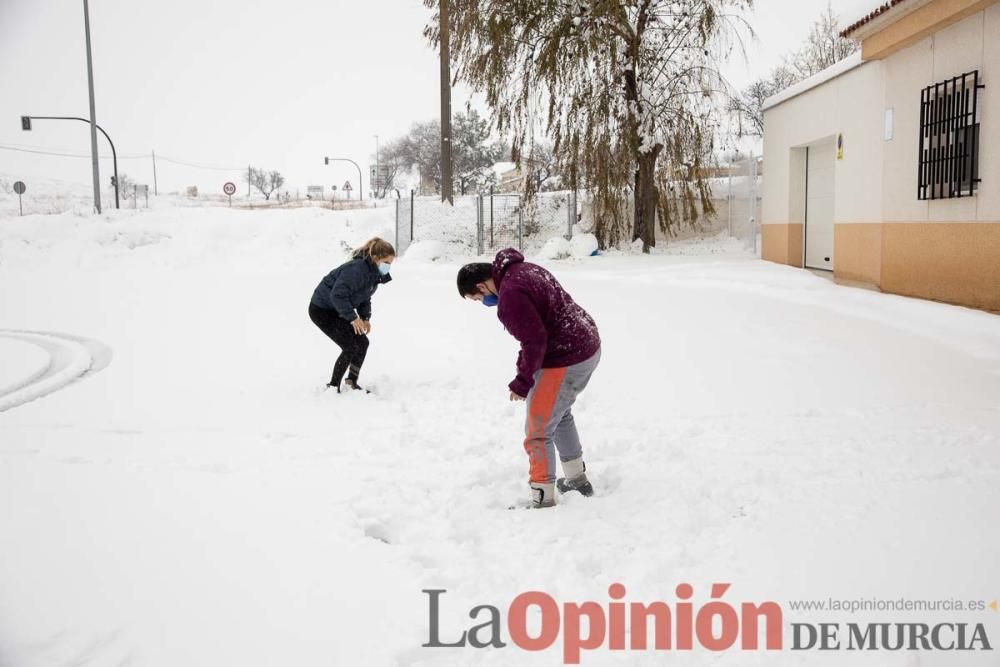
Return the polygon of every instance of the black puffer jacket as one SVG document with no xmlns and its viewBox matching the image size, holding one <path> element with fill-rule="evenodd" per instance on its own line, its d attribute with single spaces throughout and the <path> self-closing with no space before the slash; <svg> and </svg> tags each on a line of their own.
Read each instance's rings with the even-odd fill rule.
<svg viewBox="0 0 1000 667">
<path fill-rule="evenodd" d="M 371 317 L 371 298 L 379 285 L 391 281 L 391 276 L 387 275 L 383 276 L 369 258 L 355 258 L 338 267 L 325 276 L 316 288 L 310 302 L 320 309 L 335 310 L 345 320 L 352 321 L 358 317 L 368 321 Z"/>
</svg>

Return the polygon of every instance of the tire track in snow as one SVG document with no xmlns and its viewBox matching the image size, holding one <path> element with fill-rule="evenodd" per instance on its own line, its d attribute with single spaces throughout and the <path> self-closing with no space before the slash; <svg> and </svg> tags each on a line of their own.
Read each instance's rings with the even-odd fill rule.
<svg viewBox="0 0 1000 667">
<path fill-rule="evenodd" d="M 104 369 L 110 364 L 113 356 L 111 348 L 95 340 L 63 333 L 13 330 L 0 330 L 0 337 L 26 342 L 42 348 L 49 356 L 49 365 L 44 371 L 22 381 L 0 395 L 0 412 L 14 408 L 62 389 L 78 380 Z"/>
</svg>

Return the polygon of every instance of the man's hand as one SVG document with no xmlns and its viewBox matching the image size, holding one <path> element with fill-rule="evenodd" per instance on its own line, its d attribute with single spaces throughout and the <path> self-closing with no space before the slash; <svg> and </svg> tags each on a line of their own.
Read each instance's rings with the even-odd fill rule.
<svg viewBox="0 0 1000 667">
<path fill-rule="evenodd" d="M 365 322 L 360 318 L 358 318 L 351 322 L 352 329 L 356 335 L 361 335 L 366 333 Z"/>
<path fill-rule="evenodd" d="M 371 324 L 369 320 L 365 320 L 364 323 L 365 329 L 364 333 L 366 334 L 370 333 L 372 328 Z"/>
<path fill-rule="evenodd" d="M 527 400 L 523 397 L 511 391 L 509 396 L 509 400 L 513 402 L 523 401 Z"/>
</svg>

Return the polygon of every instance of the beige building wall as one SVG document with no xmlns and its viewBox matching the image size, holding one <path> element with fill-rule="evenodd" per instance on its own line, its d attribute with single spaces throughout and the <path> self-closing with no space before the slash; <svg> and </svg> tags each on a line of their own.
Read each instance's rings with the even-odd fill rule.
<svg viewBox="0 0 1000 667">
<path fill-rule="evenodd" d="M 982 125 L 981 150 L 982 154 L 979 165 L 979 173 L 984 185 L 977 196 L 978 200 L 977 219 L 982 222 L 1000 222 L 1000 88 L 1000 2 L 996 2 L 984 11 L 983 26 L 983 40 L 982 73 L 987 87 L 980 92 L 980 101 L 983 106 L 985 121 Z"/>
<path fill-rule="evenodd" d="M 969 14 L 964 0 L 931 0 L 935 10 L 926 15 L 947 16 L 952 10 L 965 12 L 960 20 L 944 21 L 945 27 L 908 39 L 896 29 L 892 48 L 882 48 L 884 59 L 873 60 L 766 110 L 765 115 L 765 169 L 775 177 L 765 180 L 762 235 L 764 259 L 802 266 L 801 252 L 796 254 L 790 245 L 801 240 L 801 215 L 795 202 L 800 186 L 794 168 L 799 147 L 841 132 L 844 138 L 844 158 L 837 163 L 835 218 L 835 276 L 840 280 L 871 284 L 890 292 L 1000 311 L 1000 2 L 978 3 L 979 11 Z M 920 91 L 926 86 L 977 69 L 986 88 L 980 92 L 981 135 L 979 165 L 980 187 L 975 196 L 946 200 L 920 201 L 917 197 L 917 182 Z M 883 138 L 885 110 L 892 109 L 892 139 Z"/>
<path fill-rule="evenodd" d="M 842 133 L 844 141 L 843 159 L 835 161 L 835 197 L 834 204 L 835 240 L 838 233 L 836 225 L 846 222 L 853 223 L 877 222 L 881 220 L 881 188 L 871 186 L 880 182 L 882 170 L 882 63 L 875 62 L 863 64 L 819 86 L 801 94 L 765 112 L 764 169 L 768 176 L 764 181 L 762 227 L 762 257 L 768 260 L 802 267 L 805 175 L 805 147 L 834 140 Z M 835 255 L 835 265 L 839 265 L 841 258 L 839 251 Z"/>
</svg>

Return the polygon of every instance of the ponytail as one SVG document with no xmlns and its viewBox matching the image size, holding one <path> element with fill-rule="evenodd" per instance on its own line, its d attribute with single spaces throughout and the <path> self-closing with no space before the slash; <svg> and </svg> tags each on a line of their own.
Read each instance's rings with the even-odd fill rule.
<svg viewBox="0 0 1000 667">
<path fill-rule="evenodd" d="M 361 258 L 372 259 L 376 257 L 396 256 L 396 252 L 392 244 L 378 237 L 374 237 L 353 251 L 353 259 Z"/>
</svg>

